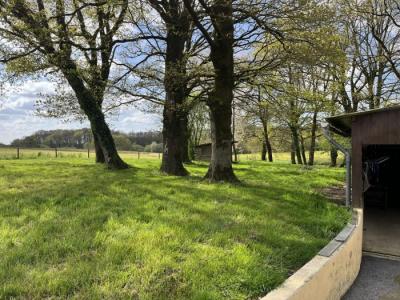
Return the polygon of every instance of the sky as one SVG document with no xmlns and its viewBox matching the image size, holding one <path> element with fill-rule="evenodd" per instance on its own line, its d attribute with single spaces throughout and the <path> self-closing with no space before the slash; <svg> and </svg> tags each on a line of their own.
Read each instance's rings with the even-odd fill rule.
<svg viewBox="0 0 400 300">
<path fill-rule="evenodd" d="M 87 122 L 74 122 L 66 123 L 56 119 L 51 119 L 40 117 L 35 115 L 34 103 L 40 94 L 50 94 L 54 92 L 54 86 L 49 82 L 44 80 L 42 81 L 28 81 L 22 84 L 18 87 L 6 87 L 0 97 L 0 143 L 7 144 L 11 143 L 15 139 L 27 136 L 39 130 L 70 129 L 76 129 L 90 126 Z M 107 120 L 111 129 L 127 132 L 137 131 L 156 130 L 161 128 L 161 121 L 160 116 L 153 114 L 145 113 L 137 109 L 137 108 L 123 108 L 118 115 Z"/>
</svg>

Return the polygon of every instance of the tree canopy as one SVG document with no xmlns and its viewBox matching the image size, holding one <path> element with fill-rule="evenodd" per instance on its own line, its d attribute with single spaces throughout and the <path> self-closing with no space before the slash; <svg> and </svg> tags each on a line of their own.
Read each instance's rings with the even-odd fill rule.
<svg viewBox="0 0 400 300">
<path fill-rule="evenodd" d="M 115 143 L 124 144 L 127 140 L 109 129 L 106 117 L 140 102 L 142 109 L 162 114 L 163 152 L 161 172 L 185 177 L 188 173 L 183 164 L 193 158 L 193 147 L 204 141 L 212 142 L 212 155 L 206 179 L 212 181 L 238 181 L 231 166 L 236 137 L 243 139 L 237 143 L 238 151 L 248 151 L 245 140 L 257 146 L 263 160 L 273 161 L 273 149 L 284 149 L 291 152 L 291 163 L 314 164 L 314 153 L 324 145 L 321 139 L 321 122 L 325 117 L 342 112 L 353 112 L 396 104 L 399 90 L 399 1 L 353 1 L 221 0 L 108 0 L 104 1 L 62 0 L 20 0 L 0 1 L 0 58 L 3 79 L 10 84 L 17 84 L 25 78 L 44 78 L 57 83 L 57 90 L 53 94 L 41 96 L 37 103 L 38 112 L 43 116 L 70 119 L 88 119 L 98 160 L 111 168 L 127 168 L 126 164 L 119 158 Z M 336 150 L 331 148 L 333 165 Z"/>
</svg>

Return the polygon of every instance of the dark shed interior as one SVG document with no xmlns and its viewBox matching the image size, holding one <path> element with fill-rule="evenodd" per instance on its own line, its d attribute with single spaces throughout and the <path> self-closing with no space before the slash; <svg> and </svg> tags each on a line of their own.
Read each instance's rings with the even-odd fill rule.
<svg viewBox="0 0 400 300">
<path fill-rule="evenodd" d="M 364 207 L 375 207 L 385 209 L 398 209 L 400 205 L 400 145 L 365 145 L 363 148 L 363 181 Z"/>
<path fill-rule="evenodd" d="M 400 125 L 400 105 L 371 111 L 346 114 L 326 119 L 332 131 L 343 136 L 352 138 L 351 144 L 352 162 L 352 195 L 353 207 L 364 209 L 364 226 L 363 247 L 364 251 L 400 257 Z"/>
</svg>

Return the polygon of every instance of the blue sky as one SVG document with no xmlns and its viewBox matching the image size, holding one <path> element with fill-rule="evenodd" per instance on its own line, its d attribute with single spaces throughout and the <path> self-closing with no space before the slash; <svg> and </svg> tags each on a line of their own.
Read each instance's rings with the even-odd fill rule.
<svg viewBox="0 0 400 300">
<path fill-rule="evenodd" d="M 18 87 L 6 87 L 0 98 L 0 143 L 9 144 L 12 140 L 29 135 L 39 130 L 66 129 L 72 129 L 88 127 L 88 123 L 73 122 L 67 123 L 54 119 L 42 118 L 34 115 L 34 104 L 40 93 L 45 94 L 54 92 L 54 86 L 49 82 L 44 80 L 42 81 L 28 81 Z M 136 131 L 155 130 L 161 128 L 161 121 L 160 116 L 153 114 L 145 113 L 137 109 L 131 107 L 122 109 L 118 116 L 114 116 L 107 121 L 112 129 L 119 130 L 126 132 Z"/>
</svg>

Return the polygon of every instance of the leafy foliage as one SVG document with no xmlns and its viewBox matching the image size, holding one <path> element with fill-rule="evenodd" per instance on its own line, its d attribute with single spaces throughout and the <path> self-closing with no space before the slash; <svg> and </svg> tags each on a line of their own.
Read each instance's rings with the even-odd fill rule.
<svg viewBox="0 0 400 300">
<path fill-rule="evenodd" d="M 14 140 L 10 145 L 16 147 L 35 148 L 45 147 L 56 148 L 74 148 L 81 149 L 89 147 L 93 149 L 93 138 L 90 129 L 84 128 L 83 129 L 73 130 L 61 130 L 39 131 L 29 136 L 19 139 Z M 158 145 L 162 142 L 162 138 L 161 133 L 156 131 L 140 132 L 133 132 L 128 134 L 114 130 L 113 135 L 117 148 L 121 150 L 126 150 L 143 151 L 145 146 L 155 143 Z M 154 152 L 159 152 L 159 149 L 157 148 Z"/>
</svg>

